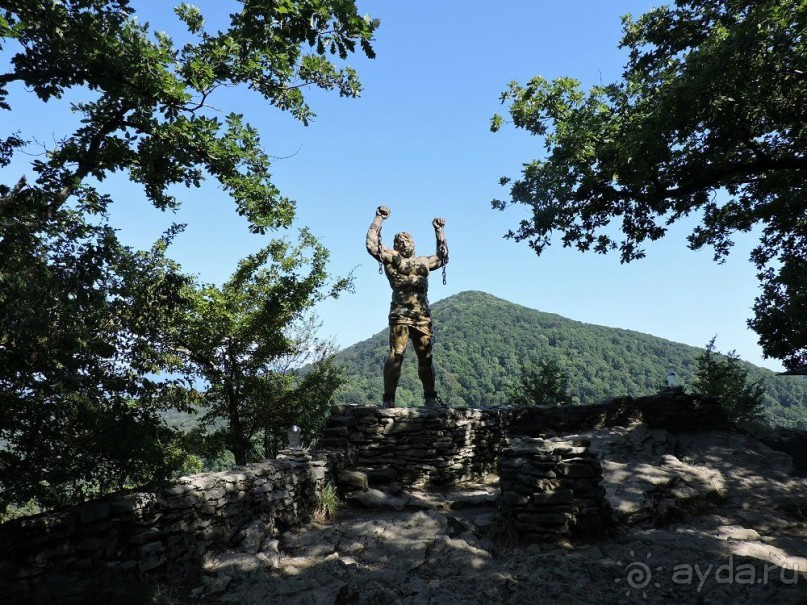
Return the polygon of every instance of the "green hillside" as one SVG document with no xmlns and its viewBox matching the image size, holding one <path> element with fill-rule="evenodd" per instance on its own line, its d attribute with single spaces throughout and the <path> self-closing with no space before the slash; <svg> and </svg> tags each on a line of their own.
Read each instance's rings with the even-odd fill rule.
<svg viewBox="0 0 807 605">
<path fill-rule="evenodd" d="M 587 324 L 520 306 L 482 292 L 467 291 L 433 304 L 435 343 L 434 348 L 438 391 L 445 402 L 453 406 L 469 405 L 473 407 L 504 404 L 510 387 L 518 379 L 522 365 L 544 359 L 556 359 L 569 375 L 574 395 L 584 404 L 624 395 L 639 396 L 656 392 L 664 382 L 667 371 L 674 370 L 685 386 L 691 384 L 696 358 L 701 349 L 633 331 Z M 340 403 L 379 404 L 383 392 L 382 367 L 387 353 L 388 337 L 386 328 L 374 336 L 345 349 L 335 357 L 347 370 L 348 382 L 336 396 Z M 747 364 L 753 378 L 764 377 L 767 395 L 765 415 L 768 422 L 807 429 L 807 381 L 802 377 L 778 377 L 771 371 Z M 416 372 L 416 358 L 410 344 L 396 400 L 400 406 L 421 405 L 422 391 Z"/>
</svg>

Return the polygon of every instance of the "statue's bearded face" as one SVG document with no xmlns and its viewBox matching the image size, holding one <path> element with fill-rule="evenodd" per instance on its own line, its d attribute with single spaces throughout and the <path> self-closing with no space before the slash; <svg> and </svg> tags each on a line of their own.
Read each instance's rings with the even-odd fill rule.
<svg viewBox="0 0 807 605">
<path fill-rule="evenodd" d="M 412 236 L 404 231 L 395 235 L 394 242 L 394 249 L 405 258 L 409 258 L 414 256 L 414 242 Z"/>
</svg>

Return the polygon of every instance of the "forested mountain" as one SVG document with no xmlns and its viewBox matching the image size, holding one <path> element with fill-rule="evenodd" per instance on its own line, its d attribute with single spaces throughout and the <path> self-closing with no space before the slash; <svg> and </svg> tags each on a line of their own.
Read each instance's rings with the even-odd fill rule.
<svg viewBox="0 0 807 605">
<path fill-rule="evenodd" d="M 697 356 L 701 349 L 633 331 L 588 324 L 527 308 L 478 291 L 466 291 L 435 303 L 432 309 L 435 327 L 434 351 L 438 393 L 451 406 L 469 405 L 473 407 L 506 404 L 509 389 L 519 377 L 523 366 L 549 359 L 556 360 L 569 375 L 572 393 L 580 403 L 591 403 L 622 395 L 640 396 L 654 393 L 664 385 L 667 371 L 674 370 L 684 386 L 691 385 Z M 382 368 L 388 350 L 388 334 L 386 328 L 370 338 L 338 352 L 336 358 L 346 369 L 348 382 L 336 395 L 340 403 L 379 404 L 383 393 Z M 751 379 L 764 378 L 766 391 L 765 419 L 770 423 L 807 428 L 807 381 L 802 377 L 781 377 L 768 370 L 747 364 Z M 416 358 L 410 344 L 395 402 L 401 406 L 422 405 L 422 390 L 416 372 Z"/>
</svg>

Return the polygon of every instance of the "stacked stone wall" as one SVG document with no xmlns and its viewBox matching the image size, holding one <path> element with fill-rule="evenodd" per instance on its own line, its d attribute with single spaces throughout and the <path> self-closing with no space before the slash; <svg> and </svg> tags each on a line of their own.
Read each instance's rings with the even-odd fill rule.
<svg viewBox="0 0 807 605">
<path fill-rule="evenodd" d="M 388 473 L 388 478 L 412 486 L 428 484 L 453 483 L 477 479 L 496 471 L 498 452 L 506 437 L 512 411 L 504 408 L 476 409 L 441 409 L 403 408 L 385 409 L 372 406 L 338 406 L 333 412 L 320 443 L 328 447 L 346 447 L 354 449 L 357 468 L 367 468 L 378 476 Z"/>
<path fill-rule="evenodd" d="M 500 494 L 498 501 L 498 512 L 500 523 L 513 523 L 519 538 L 528 541 L 555 539 L 580 531 L 590 532 L 601 529 L 609 517 L 609 507 L 605 497 L 605 489 L 601 486 L 602 468 L 599 459 L 589 450 L 589 439 L 559 439 L 517 438 L 501 450 L 499 462 Z"/>
<path fill-rule="evenodd" d="M 655 395 L 640 398 L 622 397 L 591 405 L 569 406 L 536 406 L 514 409 L 509 432 L 514 435 L 539 436 L 560 436 L 593 429 L 629 425 L 640 421 L 650 428 L 662 428 L 672 432 L 694 432 L 727 429 L 731 426 L 725 410 L 720 406 L 718 398 L 684 393 L 681 389 L 667 389 Z"/>
<path fill-rule="evenodd" d="M 205 551 L 214 547 L 237 546 L 245 540 L 260 542 L 283 528 L 308 522 L 318 503 L 318 496 L 330 471 L 326 459 L 312 460 L 272 460 L 225 472 L 202 474 L 182 478 L 175 485 L 154 491 L 142 491 L 91 501 L 65 511 L 0 524 L 0 600 L 4 603 L 75 603 L 146 602 L 148 592 L 155 583 L 193 577 L 198 573 Z"/>
</svg>

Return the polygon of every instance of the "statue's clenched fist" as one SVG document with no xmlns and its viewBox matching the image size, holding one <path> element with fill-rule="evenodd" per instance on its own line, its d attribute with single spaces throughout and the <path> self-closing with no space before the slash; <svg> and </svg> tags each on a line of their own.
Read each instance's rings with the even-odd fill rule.
<svg viewBox="0 0 807 605">
<path fill-rule="evenodd" d="M 445 219 L 441 217 L 438 217 L 433 219 L 432 224 L 435 229 L 442 229 L 445 225 Z"/>
<path fill-rule="evenodd" d="M 376 212 L 376 216 L 377 216 L 383 219 L 387 219 L 390 216 L 391 212 L 389 207 L 382 205 L 377 207 Z"/>
</svg>

